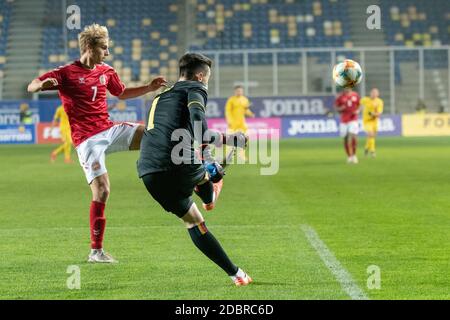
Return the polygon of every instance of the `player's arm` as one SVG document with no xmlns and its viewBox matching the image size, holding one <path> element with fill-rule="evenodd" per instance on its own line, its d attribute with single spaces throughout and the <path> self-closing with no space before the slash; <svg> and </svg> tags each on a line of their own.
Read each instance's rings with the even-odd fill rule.
<svg viewBox="0 0 450 320">
<path fill-rule="evenodd" d="M 379 118 L 383 111 L 384 105 L 383 101 L 381 99 L 380 104 L 375 110 L 376 110 L 373 114 L 373 115 L 375 118 Z"/>
<path fill-rule="evenodd" d="M 191 122 L 194 128 L 196 128 L 196 123 L 201 123 L 202 129 L 202 136 L 201 141 L 197 141 L 200 145 L 213 144 L 220 147 L 224 144 L 238 147 L 245 148 L 247 144 L 248 140 L 247 136 L 240 132 L 235 133 L 227 135 L 213 130 L 208 130 L 205 111 L 206 111 L 206 93 L 199 90 L 191 90 L 188 95 L 188 107 L 189 109 Z"/>
<path fill-rule="evenodd" d="M 207 125 L 205 112 L 206 108 L 206 92 L 196 89 L 198 90 L 191 90 L 188 94 L 188 105 L 192 127 L 194 128 L 194 138 L 200 145 L 200 157 L 206 170 L 209 174 L 209 177 L 213 183 L 220 181 L 223 177 L 224 171 L 221 165 L 213 157 L 210 150 L 209 144 L 214 144 L 218 145 L 222 137 L 219 132 L 209 131 Z M 196 131 L 200 124 L 201 126 L 201 138 Z"/>
<path fill-rule="evenodd" d="M 340 97 L 338 97 L 334 102 L 334 106 L 333 104 L 334 109 L 338 111 L 339 113 L 343 111 L 345 107 L 345 106 L 341 104 Z"/>
<path fill-rule="evenodd" d="M 191 123 L 193 128 L 198 128 L 199 125 L 201 125 L 201 139 L 196 141 L 201 145 L 213 144 L 218 145 L 222 139 L 221 134 L 215 131 L 208 130 L 206 118 L 206 93 L 200 90 L 191 90 L 188 94 L 188 108 L 189 110 Z M 194 138 L 199 138 L 198 136 L 194 136 Z"/>
<path fill-rule="evenodd" d="M 336 104 L 335 102 L 334 107 L 338 112 L 342 112 L 345 108 L 345 106 L 343 105 L 341 105 L 337 103 Z"/>
<path fill-rule="evenodd" d="M 360 106 L 361 108 L 360 100 L 359 96 L 357 96 L 357 100 L 354 105 L 354 108 L 353 113 L 355 114 L 359 114 L 361 110 Z"/>
<path fill-rule="evenodd" d="M 367 97 L 363 97 L 359 102 L 359 106 L 362 110 L 364 119 L 374 120 L 373 114 L 370 109 L 370 103 Z"/>
<path fill-rule="evenodd" d="M 47 78 L 43 80 L 40 80 L 39 78 L 35 78 L 28 86 L 27 91 L 31 93 L 40 92 L 38 91 L 56 89 L 58 85 L 59 84 L 57 79 L 55 78 Z"/>
<path fill-rule="evenodd" d="M 27 92 L 33 93 L 46 90 L 56 90 L 60 88 L 63 82 L 63 67 L 60 67 L 48 72 L 33 80 L 29 84 L 27 88 Z"/>
<path fill-rule="evenodd" d="M 250 106 L 251 108 L 251 103 L 248 103 L 245 109 L 245 115 L 248 117 L 253 117 L 251 118 L 255 117 L 255 114 L 251 111 Z"/>
<path fill-rule="evenodd" d="M 232 126 L 233 122 L 232 111 L 232 103 L 231 98 L 229 98 L 226 103 L 225 108 L 225 115 L 228 126 Z"/>
<path fill-rule="evenodd" d="M 201 159 L 204 164 L 206 170 L 209 174 L 209 179 L 214 183 L 219 182 L 223 177 L 225 173 L 222 166 L 215 160 L 210 151 L 209 144 L 214 144 L 217 146 L 222 146 L 226 141 L 226 135 L 224 135 L 219 132 L 208 130 L 205 111 L 206 111 L 206 98 L 207 100 L 206 92 L 196 89 L 198 90 L 193 90 L 188 93 L 188 105 L 191 123 L 195 131 L 200 122 L 202 128 L 201 132 L 203 137 L 199 138 L 194 132 L 194 137 L 201 146 L 200 150 L 201 154 Z"/>
<path fill-rule="evenodd" d="M 154 79 L 148 84 L 143 86 L 130 88 L 125 88 L 122 93 L 117 97 L 122 100 L 126 99 L 135 98 L 160 89 L 162 87 L 167 85 L 167 80 L 163 77 L 161 76 Z"/>
<path fill-rule="evenodd" d="M 382 112 L 383 114 L 384 106 L 384 101 L 380 99 L 380 105 L 378 109 L 377 108 L 378 116 L 378 117 L 381 116 Z"/>
</svg>

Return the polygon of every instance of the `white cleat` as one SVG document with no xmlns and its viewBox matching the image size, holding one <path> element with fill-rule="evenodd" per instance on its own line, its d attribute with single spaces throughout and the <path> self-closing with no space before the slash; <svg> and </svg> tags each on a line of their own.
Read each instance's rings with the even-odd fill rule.
<svg viewBox="0 0 450 320">
<path fill-rule="evenodd" d="M 114 259 L 111 255 L 103 251 L 103 249 L 93 249 L 89 255 L 88 258 L 88 262 L 93 263 L 117 263 L 118 261 Z"/>
<path fill-rule="evenodd" d="M 233 276 L 231 276 L 231 280 L 234 282 L 235 286 L 246 286 L 253 282 L 252 278 L 241 269 L 239 267 L 237 274 Z"/>
<path fill-rule="evenodd" d="M 348 157 L 347 162 L 349 164 L 358 164 L 359 161 L 358 160 L 357 156 L 355 155 Z"/>
</svg>

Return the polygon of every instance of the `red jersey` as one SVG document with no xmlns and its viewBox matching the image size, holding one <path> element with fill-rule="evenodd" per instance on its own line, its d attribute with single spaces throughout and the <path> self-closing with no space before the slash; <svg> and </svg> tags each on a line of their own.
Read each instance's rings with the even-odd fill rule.
<svg viewBox="0 0 450 320">
<path fill-rule="evenodd" d="M 341 123 L 347 123 L 353 121 L 358 121 L 358 111 L 360 104 L 360 98 L 357 92 L 351 92 L 349 93 L 342 93 L 336 98 L 335 105 L 340 107 L 345 106 L 345 107 L 341 112 Z"/>
<path fill-rule="evenodd" d="M 84 68 L 79 60 L 55 69 L 39 77 L 41 81 L 48 78 L 54 78 L 58 81 L 58 85 L 49 90 L 57 89 L 65 110 L 68 116 L 72 134 L 72 139 L 75 146 L 77 146 L 85 140 L 92 136 L 113 126 L 113 122 L 109 118 L 107 103 L 107 89 L 113 96 L 118 96 L 122 94 L 125 88 L 118 75 L 112 67 L 104 63 L 96 65 L 94 69 L 90 69 Z"/>
</svg>

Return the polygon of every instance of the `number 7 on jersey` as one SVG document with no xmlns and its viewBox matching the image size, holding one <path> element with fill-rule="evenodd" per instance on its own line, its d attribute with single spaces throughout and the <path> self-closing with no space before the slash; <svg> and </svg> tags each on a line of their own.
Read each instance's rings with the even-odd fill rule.
<svg viewBox="0 0 450 320">
<path fill-rule="evenodd" d="M 91 88 L 94 92 L 93 94 L 92 101 L 96 101 L 95 100 L 97 93 L 97 86 L 92 86 Z"/>
</svg>

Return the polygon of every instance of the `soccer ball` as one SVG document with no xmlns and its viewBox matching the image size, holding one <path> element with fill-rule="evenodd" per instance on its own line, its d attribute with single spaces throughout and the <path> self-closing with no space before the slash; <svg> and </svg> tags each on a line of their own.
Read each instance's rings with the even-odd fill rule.
<svg viewBox="0 0 450 320">
<path fill-rule="evenodd" d="M 362 70 L 359 64 L 355 61 L 347 59 L 342 62 L 335 65 L 333 69 L 332 77 L 334 82 L 340 87 L 347 88 L 352 88 L 356 85 L 360 83 L 362 79 Z"/>
</svg>

